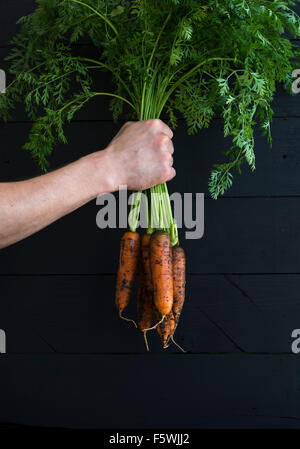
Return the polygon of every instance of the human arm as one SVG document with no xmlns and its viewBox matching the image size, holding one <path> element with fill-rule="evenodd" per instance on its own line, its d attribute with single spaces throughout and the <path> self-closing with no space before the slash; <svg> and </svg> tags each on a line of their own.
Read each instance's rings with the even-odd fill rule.
<svg viewBox="0 0 300 449">
<path fill-rule="evenodd" d="M 133 190 L 144 189 L 169 180 L 175 176 L 175 171 L 172 166 L 173 162 L 172 153 L 173 153 L 172 132 L 168 126 L 159 120 L 149 120 L 141 122 L 129 122 L 124 125 L 106 149 L 88 155 L 62 168 L 38 177 L 23 181 L 7 183 L 0 183 L 0 249 L 23 239 L 37 232 L 65 215 L 70 213 L 101 194 L 116 191 L 120 185 L 127 185 L 128 189 Z"/>
</svg>

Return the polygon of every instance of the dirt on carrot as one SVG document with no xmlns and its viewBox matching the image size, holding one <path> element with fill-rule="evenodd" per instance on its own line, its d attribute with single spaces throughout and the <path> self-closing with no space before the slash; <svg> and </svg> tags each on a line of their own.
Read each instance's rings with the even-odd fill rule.
<svg viewBox="0 0 300 449">
<path fill-rule="evenodd" d="M 150 262 L 152 278 L 154 303 L 156 308 L 160 315 L 161 319 L 171 312 L 173 303 L 173 284 L 172 261 L 172 251 L 170 237 L 166 232 L 158 231 L 151 236 L 150 245 Z"/>
<path fill-rule="evenodd" d="M 137 269 L 139 257 L 140 237 L 137 232 L 126 232 L 121 239 L 120 250 L 119 264 L 117 276 L 116 291 L 115 302 L 121 318 L 128 320 L 129 319 L 123 317 L 123 311 L 128 306 L 130 299 L 133 285 Z"/>
<path fill-rule="evenodd" d="M 177 327 L 178 323 L 184 303 L 185 299 L 186 272 L 186 259 L 184 250 L 180 247 L 176 246 L 172 248 L 173 279 L 173 290 L 174 294 L 173 299 L 173 306 L 172 308 L 174 316 L 175 322 L 175 327 Z"/>
</svg>

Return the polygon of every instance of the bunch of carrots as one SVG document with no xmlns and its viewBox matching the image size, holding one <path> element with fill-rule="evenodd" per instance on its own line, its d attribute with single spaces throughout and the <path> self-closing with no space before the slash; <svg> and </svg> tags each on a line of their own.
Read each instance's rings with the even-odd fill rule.
<svg viewBox="0 0 300 449">
<path fill-rule="evenodd" d="M 169 233 L 160 230 L 151 234 L 145 233 L 142 237 L 136 232 L 127 231 L 121 239 L 119 263 L 116 287 L 116 304 L 120 317 L 126 320 L 131 321 L 143 332 L 147 350 L 149 351 L 147 336 L 149 330 L 156 329 L 159 335 L 164 348 L 168 347 L 170 341 L 184 351 L 175 341 L 174 336 L 185 300 L 185 290 L 186 276 L 185 272 L 186 260 L 184 251 L 178 244 L 172 247 L 171 239 Z M 136 275 L 138 275 L 137 322 L 124 317 L 123 313 L 129 303 Z"/>
</svg>

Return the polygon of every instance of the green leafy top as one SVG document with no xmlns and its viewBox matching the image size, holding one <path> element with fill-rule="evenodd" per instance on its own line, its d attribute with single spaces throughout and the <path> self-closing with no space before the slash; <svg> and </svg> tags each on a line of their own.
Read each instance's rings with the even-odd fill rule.
<svg viewBox="0 0 300 449">
<path fill-rule="evenodd" d="M 9 57 L 14 81 L 8 86 L 6 95 L 0 95 L 0 114 L 6 120 L 15 101 L 24 101 L 29 118 L 34 121 L 28 142 L 24 146 L 38 161 L 43 170 L 47 169 L 49 155 L 57 142 L 66 142 L 63 125 L 94 96 L 108 95 L 112 97 L 111 108 L 115 120 L 119 117 L 125 104 L 130 118 L 140 119 L 159 118 L 163 110 L 169 115 L 171 127 L 176 128 L 178 113 L 184 117 L 190 134 L 208 126 L 213 116 L 221 115 L 224 121 L 224 135 L 232 137 L 232 146 L 226 152 L 228 163 L 215 165 L 212 171 L 209 184 L 211 195 L 216 198 L 231 186 L 234 166 L 240 171 L 241 164 L 246 161 L 253 170 L 255 166 L 253 127 L 258 121 L 271 143 L 270 124 L 273 112 L 270 105 L 277 81 L 290 85 L 294 59 L 299 55 L 299 49 L 286 37 L 286 33 L 295 37 L 300 35 L 300 19 L 290 8 L 296 2 L 276 0 L 118 0 L 37 0 L 38 6 L 33 13 L 20 19 L 21 31 L 13 40 L 13 48 Z M 95 89 L 95 75 L 99 69 L 111 72 L 115 88 L 115 92 L 100 92 Z M 74 44 L 86 34 L 99 52 L 95 59 L 87 58 L 82 47 L 82 56 L 75 55 Z"/>
</svg>

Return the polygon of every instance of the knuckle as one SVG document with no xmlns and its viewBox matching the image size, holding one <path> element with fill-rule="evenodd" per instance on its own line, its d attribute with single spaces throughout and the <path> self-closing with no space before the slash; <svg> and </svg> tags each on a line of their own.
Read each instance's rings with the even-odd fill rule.
<svg viewBox="0 0 300 449">
<path fill-rule="evenodd" d="M 158 129 L 161 125 L 161 120 L 159 119 L 150 119 L 150 124 L 153 129 Z"/>
<path fill-rule="evenodd" d="M 171 168 L 170 173 L 169 179 L 171 179 L 175 177 L 176 175 L 176 170 L 173 168 Z"/>
<path fill-rule="evenodd" d="M 162 154 L 161 152 L 161 160 L 164 162 L 170 162 L 171 158 L 172 160 L 172 155 L 171 157 L 170 153 L 163 152 Z"/>
<path fill-rule="evenodd" d="M 166 166 L 162 166 L 161 169 L 161 178 L 165 180 L 166 179 L 167 179 L 170 173 L 170 167 Z"/>
<path fill-rule="evenodd" d="M 169 137 L 165 134 L 162 133 L 157 136 L 157 143 L 160 149 L 163 149 L 168 145 L 169 141 Z"/>
</svg>

